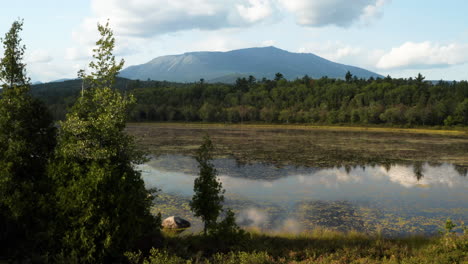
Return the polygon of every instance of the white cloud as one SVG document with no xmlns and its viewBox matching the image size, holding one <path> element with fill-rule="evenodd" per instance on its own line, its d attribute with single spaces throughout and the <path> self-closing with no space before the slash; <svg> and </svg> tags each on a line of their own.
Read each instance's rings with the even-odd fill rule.
<svg viewBox="0 0 468 264">
<path fill-rule="evenodd" d="M 195 29 L 208 30 L 215 30 L 224 28 L 241 27 L 249 26 L 262 21 L 268 18 L 273 14 L 274 8 L 272 0 L 229 0 L 225 1 L 213 0 L 104 0 L 92 0 L 92 8 L 95 14 L 94 21 L 102 20 L 108 17 L 115 26 L 115 30 L 117 34 L 129 36 L 148 37 L 161 34 L 179 31 Z"/>
<path fill-rule="evenodd" d="M 77 70 L 76 65 L 64 62 L 59 64 L 55 63 L 31 63 L 27 65 L 27 70 L 28 76 L 30 76 L 32 81 L 39 81 L 46 82 L 64 78 L 71 78 L 76 77 Z"/>
<path fill-rule="evenodd" d="M 385 52 L 382 50 L 375 49 L 373 50 L 366 49 L 360 46 L 355 46 L 347 44 L 338 41 L 334 42 L 330 41 L 325 43 L 321 42 L 316 42 L 304 43 L 298 50 L 298 52 L 303 53 L 312 53 L 329 60 L 336 62 L 365 68 L 370 69 L 374 69 L 378 61 Z"/>
<path fill-rule="evenodd" d="M 383 15 L 383 11 L 384 5 L 390 2 L 392 0 L 378 0 L 373 4 L 369 5 L 364 8 L 363 13 L 360 18 L 361 22 L 365 24 L 369 24 L 374 21 L 374 20 L 379 18 Z"/>
<path fill-rule="evenodd" d="M 463 64 L 468 62 L 468 44 L 463 44 L 455 43 L 443 45 L 442 45 L 428 41 L 419 43 L 407 42 L 400 46 L 395 48 L 392 48 L 391 51 L 383 55 L 377 62 L 376 67 L 383 69 L 393 69 L 397 68 L 401 69 L 406 68 L 429 68 L 444 67 L 454 65 Z"/>
<path fill-rule="evenodd" d="M 25 61 L 28 63 L 47 63 L 51 61 L 52 61 L 52 57 L 47 51 L 43 50 L 35 50 L 31 52 L 26 54 Z"/>
<path fill-rule="evenodd" d="M 75 61 L 89 59 L 92 57 L 92 48 L 87 46 L 84 46 L 80 48 L 73 47 L 65 49 L 65 59 Z"/>
<path fill-rule="evenodd" d="M 75 40 L 81 43 L 89 42 L 90 33 L 95 32 L 96 24 L 109 18 L 117 35 L 141 37 L 146 38 L 163 34 L 196 29 L 203 30 L 216 30 L 230 28 L 242 28 L 268 21 L 276 21 L 282 14 L 280 10 L 291 12 L 297 17 L 297 23 L 301 25 L 318 27 L 328 25 L 348 26 L 357 21 L 371 21 L 375 18 L 380 16 L 384 5 L 390 0 L 329 0 L 325 1 L 319 0 L 227 0 L 223 1 L 215 0 L 91 0 L 92 8 L 94 15 L 84 20 L 81 29 L 73 34 Z"/>
<path fill-rule="evenodd" d="M 294 14 L 299 25 L 317 27 L 332 25 L 343 27 L 347 27 L 356 22 L 361 22 L 368 23 L 381 15 L 383 6 L 390 1 L 386 0 L 356 0 L 352 1 L 346 0 L 329 0 L 325 1 L 321 0 L 278 0 L 286 9 Z"/>
<path fill-rule="evenodd" d="M 250 23 L 255 23 L 259 21 L 261 21 L 269 17 L 273 14 L 273 9 L 272 5 L 269 0 L 248 0 L 249 4 L 248 5 L 240 4 L 236 5 L 237 11 L 239 12 L 240 16 Z"/>
<path fill-rule="evenodd" d="M 311 43 L 305 43 L 299 48 L 298 52 L 305 53 L 312 53 L 332 61 L 341 63 L 348 64 L 373 70 L 385 70 L 424 69 L 432 69 L 464 64 L 468 62 L 468 44 L 454 43 L 443 45 L 427 41 L 418 43 L 412 42 L 407 42 L 398 47 L 392 48 L 391 50 L 371 49 L 366 49 L 362 47 L 349 45 L 341 42 Z"/>
<path fill-rule="evenodd" d="M 360 55 L 364 52 L 361 48 L 349 45 L 339 42 L 328 42 L 326 43 L 309 43 L 299 49 L 299 53 L 313 53 L 320 56 L 332 61 L 339 61 L 344 58 L 353 56 Z"/>
</svg>

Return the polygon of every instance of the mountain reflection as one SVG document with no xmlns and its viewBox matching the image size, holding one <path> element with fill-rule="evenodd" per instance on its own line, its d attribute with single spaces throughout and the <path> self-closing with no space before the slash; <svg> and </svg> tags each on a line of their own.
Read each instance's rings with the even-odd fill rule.
<svg viewBox="0 0 468 264">
<path fill-rule="evenodd" d="M 385 232 L 391 233 L 406 232 L 410 230 L 421 232 L 436 232 L 439 225 L 448 217 L 455 219 L 468 219 L 468 207 L 466 203 L 468 199 L 468 179 L 464 176 L 467 170 L 450 164 L 431 164 L 427 163 L 397 164 L 391 163 L 335 167 L 331 168 L 314 168 L 287 166 L 279 167 L 268 164 L 252 164 L 240 165 L 231 159 L 218 159 L 214 161 L 219 173 L 218 177 L 226 191 L 227 202 L 237 211 L 238 220 L 242 226 L 249 226 L 272 230 L 287 230 L 291 232 L 308 230 L 318 226 L 344 231 L 353 230 L 362 230 L 366 232 L 374 232 L 379 224 Z M 189 199 L 193 194 L 193 182 L 198 171 L 195 161 L 189 157 L 173 155 L 155 158 L 140 167 L 147 187 L 156 187 L 166 194 Z"/>
<path fill-rule="evenodd" d="M 412 168 L 412 176 L 418 181 L 422 180 L 425 176 L 426 172 L 438 168 L 450 168 L 450 176 L 454 173 L 464 177 L 468 174 L 468 168 L 463 166 L 454 165 L 443 163 L 432 163 L 430 164 L 422 162 L 392 163 L 393 162 L 364 164 L 357 164 L 352 166 L 348 164 L 344 165 L 339 164 L 330 168 L 319 168 L 299 166 L 277 166 L 273 164 L 257 163 L 245 164 L 247 163 L 241 163 L 234 159 L 226 158 L 221 159 L 215 159 L 213 162 L 219 173 L 223 175 L 227 175 L 231 177 L 236 177 L 261 180 L 276 180 L 285 177 L 299 175 L 312 174 L 317 171 L 331 170 L 335 173 L 339 173 L 343 177 L 349 177 L 337 171 L 343 169 L 345 174 L 349 174 L 353 171 L 359 170 L 366 171 L 366 168 L 384 168 L 387 172 L 394 168 L 400 169 L 401 167 Z M 189 174 L 197 174 L 198 170 L 197 163 L 192 157 L 179 155 L 164 155 L 154 158 L 147 164 L 158 169 L 171 172 L 183 172 Z M 404 171 L 404 178 L 408 177 L 408 171 Z M 408 186 L 408 180 L 405 180 L 404 186 Z"/>
</svg>

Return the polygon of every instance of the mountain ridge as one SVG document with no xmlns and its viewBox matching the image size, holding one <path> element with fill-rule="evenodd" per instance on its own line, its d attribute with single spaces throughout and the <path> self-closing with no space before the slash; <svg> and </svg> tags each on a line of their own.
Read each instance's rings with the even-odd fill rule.
<svg viewBox="0 0 468 264">
<path fill-rule="evenodd" d="M 224 82 L 223 79 L 230 76 L 231 80 L 226 82 L 232 82 L 232 75 L 247 76 L 252 75 L 258 79 L 265 78 L 272 79 L 276 73 L 280 72 L 286 78 L 290 80 L 308 75 L 312 78 L 320 78 L 324 76 L 332 78 L 343 78 L 348 70 L 357 78 L 384 77 L 378 74 L 359 67 L 337 63 L 328 60 L 311 53 L 294 53 L 271 46 L 269 47 L 258 47 L 234 50 L 225 52 L 211 51 L 207 51 L 187 52 L 182 54 L 161 56 L 153 59 L 143 64 L 130 66 L 121 71 L 120 76 L 125 78 L 147 80 L 145 79 L 174 81 L 175 82 L 192 82 L 204 79 L 209 82 L 214 80 L 217 82 Z"/>
</svg>

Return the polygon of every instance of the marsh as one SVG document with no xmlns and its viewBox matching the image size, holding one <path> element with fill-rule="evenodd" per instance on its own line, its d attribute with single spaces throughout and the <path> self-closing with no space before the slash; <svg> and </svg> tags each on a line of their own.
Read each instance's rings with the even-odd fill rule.
<svg viewBox="0 0 468 264">
<path fill-rule="evenodd" d="M 410 131 L 359 131 L 340 129 L 308 128 L 272 126 L 267 127 L 244 126 L 160 124 L 130 124 L 129 132 L 137 136 L 139 142 L 151 155 L 151 160 L 140 167 L 147 186 L 161 189 L 159 197 L 155 199 L 154 211 L 159 211 L 165 216 L 176 214 L 189 219 L 194 223 L 194 231 L 201 223 L 191 215 L 188 203 L 193 193 L 193 181 L 198 174 L 197 163 L 192 157 L 204 134 L 209 134 L 216 146 L 216 158 L 212 161 L 218 171 L 219 178 L 226 190 L 226 206 L 233 208 L 241 226 L 269 231 L 302 232 L 319 227 L 342 231 L 356 230 L 369 233 L 380 232 L 389 236 L 416 234 L 436 234 L 448 217 L 458 223 L 468 219 L 468 193 L 467 164 L 468 137 L 462 133 L 414 133 Z"/>
</svg>

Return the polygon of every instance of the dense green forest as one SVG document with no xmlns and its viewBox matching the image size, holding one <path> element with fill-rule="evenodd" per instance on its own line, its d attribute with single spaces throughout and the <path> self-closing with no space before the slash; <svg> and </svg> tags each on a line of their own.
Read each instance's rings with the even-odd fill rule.
<svg viewBox="0 0 468 264">
<path fill-rule="evenodd" d="M 238 79 L 235 84 L 210 84 L 203 81 L 185 84 L 160 81 L 147 81 L 119 79 L 116 85 L 119 89 L 134 94 L 138 102 L 130 116 L 130 121 L 186 121 L 223 122 L 309 123 L 326 124 L 350 124 L 365 125 L 369 124 L 403 126 L 441 126 L 468 125 L 468 81 L 452 82 L 441 81 L 437 82 L 425 81 L 423 76 L 419 75 L 414 78 L 404 79 L 393 79 L 389 77 L 381 79 L 356 79 L 350 72 L 343 80 L 324 77 L 320 79 L 312 79 L 307 76 L 291 81 L 284 79 L 279 72 L 274 80 L 257 80 L 253 77 Z M 82 83 L 79 79 L 63 82 L 41 84 L 33 87 L 33 94 L 46 102 L 56 119 L 63 119 L 68 106 L 72 104 L 79 93 Z"/>
</svg>

